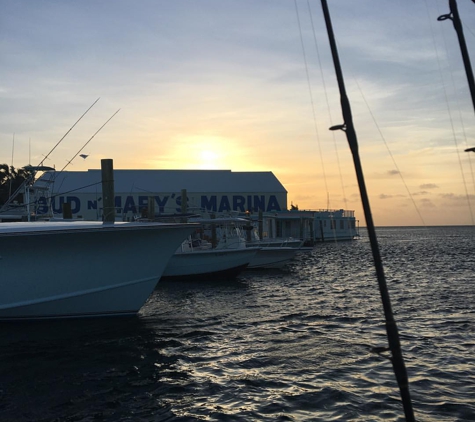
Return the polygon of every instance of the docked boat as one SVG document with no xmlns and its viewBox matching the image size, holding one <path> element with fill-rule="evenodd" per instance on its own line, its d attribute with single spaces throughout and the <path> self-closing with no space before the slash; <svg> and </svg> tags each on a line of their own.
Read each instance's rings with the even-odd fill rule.
<svg viewBox="0 0 475 422">
<path fill-rule="evenodd" d="M 200 225 L 179 247 L 170 260 L 163 274 L 163 279 L 181 279 L 185 278 L 200 279 L 219 278 L 224 277 L 228 278 L 236 276 L 247 267 L 258 251 L 259 247 L 247 248 L 245 238 L 241 226 L 247 220 L 235 218 L 210 218 L 197 217 L 187 219 Z"/>
<path fill-rule="evenodd" d="M 179 248 L 174 254 L 170 260 L 163 274 L 162 279 L 190 279 L 231 278 L 235 277 L 247 267 L 260 248 L 217 247 L 213 248 L 210 242 L 190 238 L 183 242 Z"/>
<path fill-rule="evenodd" d="M 249 264 L 247 268 L 250 269 L 270 269 L 274 268 L 277 269 L 282 268 L 295 258 L 296 254 L 299 252 L 299 249 L 291 247 L 273 246 L 269 247 L 261 247 Z"/>
<path fill-rule="evenodd" d="M 269 240 L 261 241 L 248 219 L 236 217 L 227 217 L 225 218 L 206 220 L 210 222 L 222 221 L 227 223 L 217 227 L 217 232 L 211 236 L 218 238 L 217 249 L 229 249 L 236 248 L 255 249 L 256 251 L 246 268 L 247 269 L 282 268 L 292 260 L 300 249 L 296 246 L 302 246 L 302 241 L 298 241 L 296 244 L 286 243 L 286 246 L 281 246 L 286 242 L 276 241 L 274 242 Z"/>
<path fill-rule="evenodd" d="M 32 319 L 130 315 L 136 314 L 153 291 L 175 250 L 197 225 L 190 224 L 139 223 L 66 222 L 50 222 L 0 223 L 0 319 Z"/>
<path fill-rule="evenodd" d="M 237 217 L 223 217 L 225 218 L 207 219 L 199 218 L 189 220 L 204 224 L 202 234 L 205 240 L 211 240 L 212 244 L 216 244 L 217 250 L 244 249 L 255 249 L 257 250 L 245 269 L 276 268 L 282 268 L 293 259 L 299 250 L 296 246 L 282 246 L 276 243 L 269 246 L 269 242 L 260 243 L 260 241 L 255 233 L 254 228 L 250 224 L 249 219 Z M 299 240 L 298 245 L 303 244 Z"/>
<path fill-rule="evenodd" d="M 262 238 L 259 232 L 261 231 L 259 227 L 256 227 L 250 219 L 247 229 L 247 246 L 250 247 L 278 247 L 276 248 L 282 247 L 287 248 L 287 247 L 299 249 L 303 248 L 304 241 L 300 239 L 289 237 L 284 238 L 280 237 L 271 238 L 269 237 Z"/>
<path fill-rule="evenodd" d="M 248 226 L 247 247 L 260 247 L 259 251 L 250 263 L 248 267 L 249 269 L 268 268 L 282 268 L 287 265 L 290 261 L 294 259 L 297 253 L 303 251 L 303 240 L 291 238 L 270 238 L 260 239 L 258 231 L 255 227 Z"/>
<path fill-rule="evenodd" d="M 247 246 L 250 247 L 256 246 L 261 247 L 287 247 L 299 249 L 303 248 L 304 241 L 302 240 L 289 237 L 290 238 L 281 238 L 269 239 L 271 238 L 260 239 L 257 237 L 247 242 Z"/>
<path fill-rule="evenodd" d="M 357 226 L 358 221 L 355 219 L 354 211 L 340 209 L 338 210 L 300 210 L 296 207 L 292 207 L 290 211 L 283 211 L 267 213 L 260 212 L 256 214 L 249 215 L 248 217 L 252 224 L 258 232 L 260 240 L 272 242 L 269 246 L 283 244 L 280 246 L 296 246 L 300 240 L 307 246 L 313 246 L 320 242 L 333 241 L 331 242 L 353 240 L 359 238 L 359 230 Z"/>
</svg>

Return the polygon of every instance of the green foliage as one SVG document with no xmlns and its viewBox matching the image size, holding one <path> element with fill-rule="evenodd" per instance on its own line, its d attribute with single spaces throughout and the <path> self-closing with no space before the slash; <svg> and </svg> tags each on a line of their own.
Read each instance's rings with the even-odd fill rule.
<svg viewBox="0 0 475 422">
<path fill-rule="evenodd" d="M 0 205 L 2 205 L 9 199 L 10 195 L 14 193 L 23 183 L 26 180 L 31 177 L 31 171 L 24 169 L 25 168 L 16 169 L 12 166 L 5 164 L 0 164 Z M 23 200 L 23 192 L 20 192 L 14 199 L 20 202 L 24 201 Z"/>
</svg>

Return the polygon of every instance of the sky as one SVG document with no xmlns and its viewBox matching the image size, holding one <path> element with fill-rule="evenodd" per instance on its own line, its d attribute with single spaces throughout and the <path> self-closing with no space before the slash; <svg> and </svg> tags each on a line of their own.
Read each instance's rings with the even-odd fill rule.
<svg viewBox="0 0 475 422">
<path fill-rule="evenodd" d="M 344 131 L 329 131 L 328 127 L 343 123 L 336 80 L 320 0 L 73 0 L 0 0 L 0 163 L 13 164 L 15 168 L 42 163 L 60 170 L 80 171 L 101 168 L 100 159 L 112 158 L 116 169 L 226 169 L 234 171 L 272 171 L 288 191 L 288 208 L 292 204 L 302 209 L 352 209 L 361 226 L 366 226 L 352 157 Z M 463 150 L 474 145 L 475 116 L 455 30 L 450 20 L 438 22 L 436 17 L 449 13 L 448 0 L 417 0 L 398 2 L 391 0 L 332 0 L 328 2 L 354 122 L 373 219 L 377 226 L 475 225 L 475 154 Z M 469 52 L 475 63 L 475 4 L 468 0 L 457 0 Z"/>
</svg>

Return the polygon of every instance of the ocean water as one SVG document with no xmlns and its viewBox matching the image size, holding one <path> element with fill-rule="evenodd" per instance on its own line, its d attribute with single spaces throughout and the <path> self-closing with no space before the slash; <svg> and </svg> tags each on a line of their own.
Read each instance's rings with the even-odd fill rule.
<svg viewBox="0 0 475 422">
<path fill-rule="evenodd" d="M 404 415 L 391 363 L 385 356 L 371 352 L 371 347 L 387 345 L 381 302 L 368 240 L 364 228 L 358 241 L 318 244 L 312 252 L 302 254 L 284 271 L 245 272 L 234 281 L 161 283 L 136 318 L 127 318 L 25 323 L 1 323 L 0 328 L 0 421 L 9 421 L 403 421 Z M 431 227 L 427 228 L 378 228 L 377 233 L 393 309 L 400 333 L 415 414 L 418 421 L 475 421 L 475 227 Z"/>
</svg>

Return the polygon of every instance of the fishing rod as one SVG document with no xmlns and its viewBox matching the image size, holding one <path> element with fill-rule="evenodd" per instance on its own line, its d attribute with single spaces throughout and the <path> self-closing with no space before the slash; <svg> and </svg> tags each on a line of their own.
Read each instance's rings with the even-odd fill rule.
<svg viewBox="0 0 475 422">
<path fill-rule="evenodd" d="M 95 104 L 99 101 L 100 96 L 80 117 L 70 128 L 56 144 L 36 167 L 29 166 L 25 166 L 24 169 L 29 169 L 31 173 L 28 178 L 24 180 L 22 184 L 18 187 L 12 195 L 10 194 L 8 199 L 3 205 L 0 210 L 8 209 L 7 208 L 13 200 L 24 187 L 30 184 L 34 179 L 36 175 L 37 171 L 42 171 L 43 166 L 44 162 L 59 145 L 71 131 L 88 112 L 92 109 Z"/>
<path fill-rule="evenodd" d="M 43 159 L 38 166 L 42 166 L 44 162 L 49 156 L 71 131 L 79 122 L 92 108 L 95 104 L 99 101 L 100 97 L 81 115 L 81 116 L 71 127 L 63 136 Z"/>
<path fill-rule="evenodd" d="M 354 128 L 349 100 L 347 96 L 330 16 L 326 0 L 321 0 L 328 35 L 337 79 L 340 93 L 340 99 L 344 123 L 330 128 L 330 130 L 343 130 L 346 134 L 353 158 L 356 173 L 370 241 L 384 312 L 389 349 L 383 347 L 382 351 L 390 350 L 391 354 L 391 360 L 400 392 L 405 415 L 406 421 L 411 422 L 415 421 L 409 389 L 407 373 L 402 353 L 397 326 L 393 314 L 377 239 L 364 177 L 358 150 L 357 136 Z"/>
<path fill-rule="evenodd" d="M 119 108 L 100 128 L 96 131 L 82 147 L 67 163 L 61 170 L 58 174 L 65 170 L 65 169 L 79 154 L 89 143 L 107 124 L 120 110 Z"/>
<path fill-rule="evenodd" d="M 449 0 L 450 13 L 439 16 L 437 20 L 439 21 L 452 20 L 455 31 L 456 31 L 462 56 L 466 75 L 471 95 L 472 102 L 475 112 L 475 81 L 470 59 L 467 48 L 464 35 L 462 23 L 460 17 L 456 0 Z M 472 151 L 475 152 L 475 148 L 469 148 L 464 151 L 468 152 Z M 475 0 L 471 1 L 475 3 Z"/>
<path fill-rule="evenodd" d="M 77 152 L 67 163 L 59 172 L 55 172 L 53 177 L 49 182 L 53 184 L 58 176 L 65 170 L 80 153 L 90 142 L 107 124 L 120 110 L 121 109 L 118 109 L 88 140 Z M 52 194 L 50 198 L 50 203 L 48 207 L 51 208 L 51 200 L 54 196 Z"/>
</svg>

